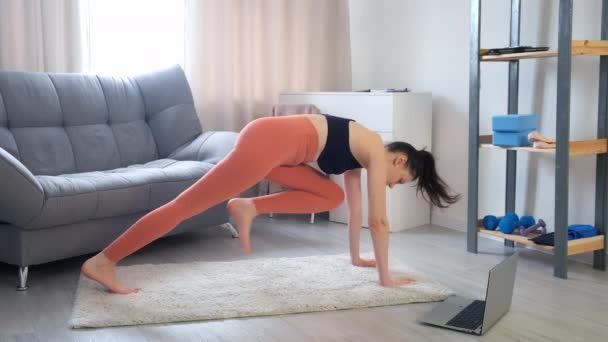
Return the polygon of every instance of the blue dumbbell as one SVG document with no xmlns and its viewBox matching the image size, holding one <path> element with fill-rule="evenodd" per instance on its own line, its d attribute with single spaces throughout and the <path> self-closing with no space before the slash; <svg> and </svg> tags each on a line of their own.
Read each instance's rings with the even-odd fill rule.
<svg viewBox="0 0 608 342">
<path fill-rule="evenodd" d="M 495 217 L 497 216 L 490 215 L 486 215 L 483 219 L 483 225 L 485 229 L 490 230 L 494 230 L 498 227 L 499 221 L 500 220 Z"/>
<path fill-rule="evenodd" d="M 501 232 L 505 234 L 512 234 L 514 230 L 520 226 L 519 217 L 514 213 L 507 213 L 504 218 L 500 220 L 498 226 Z"/>
</svg>

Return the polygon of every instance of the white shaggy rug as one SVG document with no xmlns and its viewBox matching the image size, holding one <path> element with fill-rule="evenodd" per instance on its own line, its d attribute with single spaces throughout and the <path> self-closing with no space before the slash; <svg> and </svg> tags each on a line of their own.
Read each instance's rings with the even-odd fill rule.
<svg viewBox="0 0 608 342">
<path fill-rule="evenodd" d="M 396 288 L 387 288 L 379 285 L 376 268 L 351 266 L 349 254 L 307 257 L 250 259 L 230 262 L 198 262 L 178 264 L 149 264 L 129 266 L 119 266 L 117 270 L 119 277 L 127 286 L 143 288 L 139 293 L 124 295 L 113 294 L 81 274 L 69 325 L 73 328 L 118 326 L 204 320 L 358 308 L 444 300 L 452 291 L 420 273 L 392 259 L 389 263 L 392 275 L 404 275 L 417 279 L 414 284 Z"/>
</svg>

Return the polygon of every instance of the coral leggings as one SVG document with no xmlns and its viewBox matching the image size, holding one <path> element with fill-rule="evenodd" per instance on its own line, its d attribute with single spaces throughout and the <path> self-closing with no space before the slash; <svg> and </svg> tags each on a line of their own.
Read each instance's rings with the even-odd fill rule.
<svg viewBox="0 0 608 342">
<path fill-rule="evenodd" d="M 310 120 L 304 114 L 292 116 L 259 118 L 246 125 L 239 134 L 234 147 L 228 155 L 192 185 L 171 201 L 146 214 L 102 251 L 106 257 L 115 263 L 169 232 L 183 221 L 227 200 L 250 188 L 263 179 L 287 187 L 288 191 L 252 198 L 258 214 L 271 213 L 310 213 L 330 210 L 338 207 L 344 198 L 344 193 L 337 184 L 304 163 L 314 161 L 318 146 L 318 134 Z"/>
</svg>

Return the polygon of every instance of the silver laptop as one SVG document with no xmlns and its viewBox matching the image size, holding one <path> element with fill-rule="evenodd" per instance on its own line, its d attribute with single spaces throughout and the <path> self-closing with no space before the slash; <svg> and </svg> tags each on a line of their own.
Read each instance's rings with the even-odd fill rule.
<svg viewBox="0 0 608 342">
<path fill-rule="evenodd" d="M 517 263 L 520 252 L 516 252 L 490 270 L 485 301 L 471 299 L 458 296 L 450 296 L 443 302 L 435 307 L 431 312 L 419 319 L 420 322 L 432 325 L 478 335 L 483 335 L 510 309 L 514 285 Z"/>
</svg>

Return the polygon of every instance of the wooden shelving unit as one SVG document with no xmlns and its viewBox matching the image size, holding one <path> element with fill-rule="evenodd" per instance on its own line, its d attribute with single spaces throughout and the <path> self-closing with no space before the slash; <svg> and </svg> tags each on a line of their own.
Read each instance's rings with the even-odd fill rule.
<svg viewBox="0 0 608 342">
<path fill-rule="evenodd" d="M 573 0 L 559 0 L 558 41 L 557 51 L 550 51 L 497 55 L 487 55 L 488 49 L 481 49 L 481 0 L 471 0 L 471 22 L 469 112 L 468 206 L 467 211 L 467 251 L 477 254 L 478 236 L 483 235 L 503 239 L 506 246 L 514 247 L 516 243 L 553 253 L 554 276 L 566 279 L 568 256 L 582 253 L 593 252 L 593 268 L 606 271 L 606 228 L 608 221 L 608 96 L 608 40 L 608 0 L 602 0 L 601 27 L 601 40 L 572 40 L 572 22 Z M 479 135 L 480 95 L 480 65 L 484 62 L 508 62 L 508 114 L 518 115 L 519 71 L 520 60 L 557 57 L 556 126 L 556 149 L 541 149 L 529 147 L 500 147 L 492 144 L 492 135 Z M 506 151 L 506 177 L 505 212 L 515 212 L 515 193 L 517 177 L 517 152 L 551 154 L 555 159 L 554 247 L 539 245 L 522 236 L 483 229 L 478 220 L 479 153 L 481 149 Z M 596 140 L 570 141 L 570 105 L 572 57 L 585 56 L 600 56 L 599 80 L 598 123 Z M 568 240 L 569 170 L 570 157 L 587 155 L 596 158 L 595 199 L 595 216 L 592 223 L 599 231 L 598 236 L 582 239 Z M 521 0 L 511 0 L 511 13 L 509 46 L 520 46 L 520 30 Z"/>
<path fill-rule="evenodd" d="M 601 250 L 604 248 L 604 235 L 598 235 L 593 237 L 570 240 L 568 241 L 567 256 Z M 505 234 L 497 230 L 494 231 L 486 229 L 482 227 L 478 227 L 478 231 L 479 233 L 511 241 L 537 249 L 549 252 L 554 252 L 554 246 L 543 245 L 537 244 L 529 239 L 539 235 L 531 234 L 527 236 L 522 236 L 518 234 Z"/>
<path fill-rule="evenodd" d="M 608 139 L 594 139 L 592 140 L 570 141 L 569 144 L 569 155 L 572 156 L 585 155 L 604 154 L 608 153 Z M 485 149 L 490 149 L 507 150 L 527 152 L 540 153 L 555 154 L 556 150 L 554 149 L 544 149 L 529 147 L 507 147 L 497 146 L 492 144 L 492 135 L 482 135 L 479 137 L 480 143 L 479 147 Z"/>
<path fill-rule="evenodd" d="M 579 56 L 586 55 L 593 56 L 608 55 L 608 40 L 572 40 L 572 56 Z M 542 58 L 558 57 L 558 51 L 545 51 L 496 55 L 487 55 L 488 49 L 480 49 L 480 56 L 481 61 L 486 62 L 512 61 L 521 59 Z"/>
</svg>

